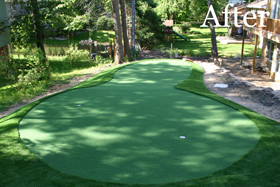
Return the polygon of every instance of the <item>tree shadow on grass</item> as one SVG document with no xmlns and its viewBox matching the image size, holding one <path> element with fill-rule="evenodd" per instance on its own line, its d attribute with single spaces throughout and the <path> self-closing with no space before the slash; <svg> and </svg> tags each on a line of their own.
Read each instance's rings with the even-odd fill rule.
<svg viewBox="0 0 280 187">
<path fill-rule="evenodd" d="M 111 81 L 96 87 L 72 90 L 46 100 L 35 107 L 24 117 L 20 124 L 20 135 L 24 143 L 37 155 L 52 167 L 67 173 L 97 180 L 131 184 L 138 183 L 143 184 L 175 182 L 202 177 L 229 166 L 249 151 L 259 141 L 258 131 L 254 124 L 244 116 L 231 108 L 210 99 L 186 92 L 174 89 L 175 84 L 187 78 L 190 73 L 190 66 L 181 61 L 158 60 L 153 63 L 146 62 L 127 67 L 116 73 Z"/>
</svg>

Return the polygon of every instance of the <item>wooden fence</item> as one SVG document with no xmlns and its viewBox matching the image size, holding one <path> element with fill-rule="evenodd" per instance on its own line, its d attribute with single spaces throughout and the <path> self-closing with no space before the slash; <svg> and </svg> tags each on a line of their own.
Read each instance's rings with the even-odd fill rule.
<svg viewBox="0 0 280 187">
<path fill-rule="evenodd" d="M 109 57 L 113 56 L 114 53 L 113 48 L 114 50 L 113 45 L 108 43 L 109 44 L 85 45 L 77 45 L 78 49 L 81 50 L 87 50 L 91 53 L 95 53 L 96 55 L 100 55 L 105 58 L 109 58 Z M 70 46 L 66 45 L 50 45 L 44 44 L 45 50 L 47 56 L 65 56 L 67 52 L 70 48 Z M 18 49 L 14 49 L 13 52 L 15 54 L 24 54 L 25 50 Z M 34 46 L 34 50 L 36 48 L 35 44 Z"/>
</svg>

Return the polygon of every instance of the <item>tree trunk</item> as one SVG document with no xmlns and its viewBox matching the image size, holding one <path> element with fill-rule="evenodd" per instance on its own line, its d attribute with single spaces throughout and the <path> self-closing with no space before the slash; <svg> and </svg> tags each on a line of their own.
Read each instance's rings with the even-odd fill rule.
<svg viewBox="0 0 280 187">
<path fill-rule="evenodd" d="M 43 43 L 43 29 L 41 25 L 41 18 L 38 5 L 38 1 L 36 0 L 31 0 L 30 2 L 30 6 L 32 9 L 33 18 L 33 22 L 36 38 L 36 42 L 37 48 L 41 49 L 44 55 L 44 56 L 46 60 L 46 55 Z M 43 64 L 45 61 L 44 59 Z"/>
<path fill-rule="evenodd" d="M 214 23 L 214 20 L 209 20 L 211 33 L 212 51 L 211 49 L 212 55 L 212 57 L 215 59 L 219 58 L 218 57 L 218 52 L 216 38 Z M 209 8 L 212 4 L 212 0 L 208 0 L 208 6 Z M 210 11 L 209 18 L 213 18 L 213 16 L 211 12 Z"/>
<path fill-rule="evenodd" d="M 123 63 L 124 61 L 123 56 L 124 52 L 123 54 L 122 36 L 121 26 L 119 10 L 119 5 L 118 0 L 111 0 L 113 13 L 114 26 L 115 30 L 116 45 L 115 46 L 115 63 Z"/>
<path fill-rule="evenodd" d="M 130 52 L 129 43 L 127 31 L 126 17 L 125 4 L 124 0 L 120 0 L 121 11 L 122 25 L 123 38 L 124 42 L 124 46 L 125 58 L 128 60 L 130 60 Z"/>
<path fill-rule="evenodd" d="M 132 53 L 133 59 L 135 55 L 135 16 L 136 12 L 135 5 L 135 0 L 132 0 L 132 5 L 131 16 L 132 22 L 131 35 L 131 39 Z"/>
</svg>

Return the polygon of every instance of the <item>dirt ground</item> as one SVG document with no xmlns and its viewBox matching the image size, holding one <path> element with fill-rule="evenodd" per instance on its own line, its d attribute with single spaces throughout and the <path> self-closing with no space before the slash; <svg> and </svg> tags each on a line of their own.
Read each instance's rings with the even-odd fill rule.
<svg viewBox="0 0 280 187">
<path fill-rule="evenodd" d="M 209 58 L 187 57 L 183 57 L 179 57 L 184 60 L 189 60 L 200 65 L 204 68 L 204 81 L 209 90 L 218 95 L 242 105 L 270 118 L 280 122 L 280 82 L 274 82 L 270 80 L 268 75 L 264 72 L 257 71 L 256 73 L 252 74 L 249 68 L 252 63 L 252 58 L 245 58 L 244 63 L 240 66 L 240 59 L 236 58 L 222 58 L 222 66 L 215 65 L 214 61 Z M 66 84 L 55 85 L 49 89 L 46 93 L 24 102 L 15 104 L 4 111 L 0 113 L 0 118 L 1 118 L 13 112 L 19 108 L 27 104 L 49 95 L 60 92 L 64 90 L 72 87 L 105 69 L 111 66 L 117 66 L 113 64 L 113 65 L 101 67 L 97 69 L 92 68 L 90 74 L 75 78 L 70 81 L 70 83 Z M 158 58 L 170 58 L 170 56 L 159 51 L 151 50 L 142 51 L 139 59 Z M 214 86 L 216 86 L 227 86 L 224 88 Z"/>
<path fill-rule="evenodd" d="M 203 67 L 205 71 L 204 76 L 204 81 L 209 90 L 218 95 L 242 105 L 270 118 L 280 122 L 280 83 L 269 80 L 268 76 L 261 73 L 257 73 L 251 74 L 251 71 L 246 68 L 235 68 L 234 64 L 240 64 L 240 61 L 237 59 L 230 59 L 221 66 L 217 66 L 212 63 L 208 63 L 203 60 L 194 62 L 199 64 Z M 226 88 L 214 87 L 218 84 L 224 84 L 229 86 Z M 249 63 L 252 59 L 247 59 Z M 222 60 L 224 61 L 228 59 Z"/>
</svg>

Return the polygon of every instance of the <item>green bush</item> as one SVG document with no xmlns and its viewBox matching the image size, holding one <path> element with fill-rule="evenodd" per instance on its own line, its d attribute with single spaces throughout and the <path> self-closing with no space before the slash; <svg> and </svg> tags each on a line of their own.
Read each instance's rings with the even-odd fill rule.
<svg viewBox="0 0 280 187">
<path fill-rule="evenodd" d="M 187 22 L 183 22 L 182 24 L 178 24 L 177 26 L 173 27 L 173 30 L 176 32 L 183 34 L 185 34 L 189 32 L 192 26 L 191 23 Z"/>
<path fill-rule="evenodd" d="M 173 27 L 173 31 L 174 31 L 178 33 L 182 33 L 182 31 L 181 27 L 177 26 L 175 26 Z"/>
<path fill-rule="evenodd" d="M 191 25 L 192 27 L 191 23 L 187 22 L 183 22 L 181 26 L 182 28 L 183 33 L 188 33 L 186 32 L 190 31 Z"/>
<path fill-rule="evenodd" d="M 162 25 L 161 21 L 157 14 L 153 9 L 149 8 L 145 9 L 147 10 L 142 10 L 143 12 L 143 14 L 139 15 L 139 19 L 140 18 L 137 23 L 138 23 L 136 27 L 136 35 L 140 42 L 141 47 L 144 48 L 152 48 L 158 44 L 159 42 L 163 40 Z"/>
<path fill-rule="evenodd" d="M 11 58 L 5 57 L 4 57 L 0 55 L 0 79 L 1 81 L 0 86 L 6 82 L 8 82 L 14 80 L 15 76 L 15 70 L 14 66 L 15 64 Z"/>
<path fill-rule="evenodd" d="M 27 49 L 24 55 L 25 61 L 25 63 L 23 60 L 22 68 L 19 69 L 20 74 L 18 76 L 18 83 L 23 84 L 30 84 L 34 86 L 36 84 L 41 80 L 47 80 L 49 76 L 48 75 L 48 65 L 45 61 L 45 63 L 41 63 L 46 60 L 43 53 L 40 49 L 36 49 L 36 51 L 35 53 L 31 53 L 31 49 L 28 50 Z"/>
<path fill-rule="evenodd" d="M 97 30 L 112 30 L 114 29 L 114 25 L 113 20 L 112 18 L 109 18 L 105 16 L 100 16 L 102 17 L 99 17 L 96 23 L 97 27 Z"/>
<path fill-rule="evenodd" d="M 100 55 L 97 55 L 96 58 L 96 63 L 99 64 L 107 64 L 112 63 L 112 59 L 110 58 L 105 58 Z"/>
<path fill-rule="evenodd" d="M 66 61 L 70 62 L 71 68 L 77 68 L 79 69 L 85 67 L 89 67 L 94 65 L 92 59 L 90 59 L 90 55 L 88 50 L 78 50 L 78 47 L 76 46 L 71 46 L 67 52 L 66 51 L 67 58 L 66 56 Z"/>
</svg>

